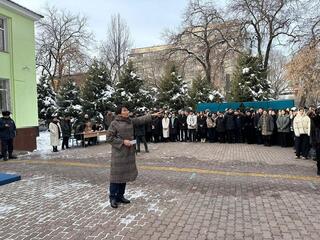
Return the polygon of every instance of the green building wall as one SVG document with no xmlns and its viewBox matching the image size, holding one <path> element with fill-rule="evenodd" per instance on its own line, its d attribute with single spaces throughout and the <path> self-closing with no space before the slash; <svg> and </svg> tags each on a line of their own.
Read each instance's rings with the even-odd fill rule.
<svg viewBox="0 0 320 240">
<path fill-rule="evenodd" d="M 28 18 L 0 6 L 0 16 L 4 16 L 7 20 L 8 39 L 7 52 L 0 52 L 0 78 L 5 79 L 9 79 L 10 83 L 10 101 L 12 116 L 16 123 L 17 129 L 18 127 L 17 137 L 19 137 L 19 130 L 20 128 L 20 137 L 23 133 L 22 129 L 26 129 L 37 128 L 38 124 L 37 98 L 36 85 L 35 47 L 34 21 Z M 34 134 L 29 133 L 33 139 Z"/>
</svg>

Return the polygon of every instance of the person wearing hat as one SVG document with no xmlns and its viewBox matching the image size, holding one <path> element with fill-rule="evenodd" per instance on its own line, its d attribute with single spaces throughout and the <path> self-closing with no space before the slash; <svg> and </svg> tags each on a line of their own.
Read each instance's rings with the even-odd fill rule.
<svg viewBox="0 0 320 240">
<path fill-rule="evenodd" d="M 16 135 L 16 126 L 14 121 L 10 116 L 11 112 L 9 111 L 4 111 L 2 112 L 2 116 L 0 119 L 0 133 L 1 145 L 2 149 L 1 150 L 4 161 L 7 161 L 9 157 L 9 159 L 13 159 L 17 158 L 13 155 L 13 142 L 14 138 Z"/>
</svg>

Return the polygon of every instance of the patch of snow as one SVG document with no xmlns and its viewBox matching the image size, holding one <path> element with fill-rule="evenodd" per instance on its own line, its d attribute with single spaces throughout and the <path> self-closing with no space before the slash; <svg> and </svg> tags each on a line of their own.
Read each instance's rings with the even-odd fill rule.
<svg viewBox="0 0 320 240">
<path fill-rule="evenodd" d="M 158 205 L 159 201 L 155 203 L 150 203 L 148 206 L 147 211 L 149 212 L 153 212 L 161 215 L 163 212 L 164 211 L 160 209 Z"/>
<path fill-rule="evenodd" d="M 249 73 L 250 69 L 251 68 L 243 68 L 242 73 L 245 74 Z"/>
<path fill-rule="evenodd" d="M 146 193 L 139 189 L 137 190 L 132 190 L 127 193 L 130 199 L 136 199 L 146 197 L 147 195 Z"/>
<path fill-rule="evenodd" d="M 0 219 L 6 218 L 3 216 L 1 216 L 9 213 L 13 210 L 17 208 L 16 207 L 12 205 L 2 205 L 0 202 Z"/>
<path fill-rule="evenodd" d="M 128 215 L 124 218 L 123 217 L 120 221 L 120 225 L 121 224 L 129 225 L 131 222 L 135 220 L 136 216 L 130 214 Z"/>
<path fill-rule="evenodd" d="M 55 193 L 57 194 L 53 193 L 47 193 L 43 195 L 45 197 L 51 199 L 53 199 L 62 195 L 61 193 Z"/>
<path fill-rule="evenodd" d="M 40 132 L 38 137 L 37 138 L 37 149 L 36 151 L 42 154 L 50 153 L 52 149 L 52 146 L 50 144 L 50 132 L 46 131 L 42 131 L 44 132 Z"/>
</svg>

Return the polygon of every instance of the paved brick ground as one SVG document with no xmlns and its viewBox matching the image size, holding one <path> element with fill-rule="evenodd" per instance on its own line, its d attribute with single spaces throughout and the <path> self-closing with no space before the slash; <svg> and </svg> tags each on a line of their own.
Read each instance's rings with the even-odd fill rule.
<svg viewBox="0 0 320 240">
<path fill-rule="evenodd" d="M 107 200 L 107 191 L 110 157 L 110 146 L 103 144 L 86 148 L 76 148 L 54 154 L 41 155 L 36 153 L 24 156 L 16 161 L 0 162 L 0 171 L 22 174 L 22 181 L 0 187 L 0 239 L 177 239 L 320 239 L 320 178 L 316 177 L 315 161 L 307 160 L 293 160 L 293 150 L 276 147 L 267 148 L 262 146 L 238 144 L 239 145 L 217 144 L 168 143 L 170 144 L 150 144 L 151 153 L 141 153 L 136 157 L 140 168 L 138 180 L 129 184 L 127 195 L 133 202 L 128 205 L 121 205 L 119 209 L 112 209 Z M 212 170 L 202 174 L 201 170 Z"/>
</svg>

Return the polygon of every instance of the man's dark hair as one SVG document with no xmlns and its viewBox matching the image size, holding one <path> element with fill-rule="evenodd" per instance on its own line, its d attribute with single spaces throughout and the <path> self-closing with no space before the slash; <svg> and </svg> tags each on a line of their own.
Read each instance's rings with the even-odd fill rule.
<svg viewBox="0 0 320 240">
<path fill-rule="evenodd" d="M 122 105 L 120 106 L 118 106 L 115 111 L 116 116 L 117 115 L 121 114 L 122 110 L 122 108 L 128 108 L 126 106 Z"/>
</svg>

